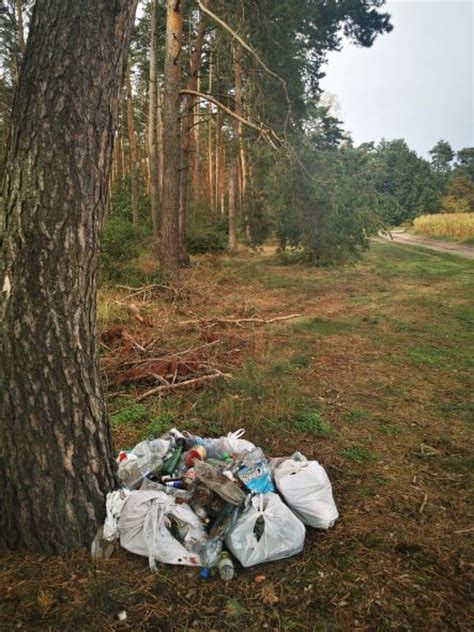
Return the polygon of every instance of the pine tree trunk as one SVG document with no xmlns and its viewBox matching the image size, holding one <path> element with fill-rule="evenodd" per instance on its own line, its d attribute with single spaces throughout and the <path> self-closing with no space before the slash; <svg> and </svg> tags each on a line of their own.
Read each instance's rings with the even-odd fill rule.
<svg viewBox="0 0 474 632">
<path fill-rule="evenodd" d="M 131 182 L 131 204 L 132 220 L 133 224 L 138 224 L 138 192 L 137 169 L 137 146 L 134 123 L 134 114 L 133 97 L 131 81 L 131 73 L 130 66 L 127 66 L 125 84 L 126 82 L 127 104 L 127 117 L 129 144 L 130 184 Z"/>
<path fill-rule="evenodd" d="M 24 54 L 25 50 L 24 27 L 23 24 L 22 3 L 21 0 L 16 0 L 15 6 L 16 20 L 17 36 L 19 49 L 22 55 Z"/>
<path fill-rule="evenodd" d="M 104 214 L 111 157 L 113 133 L 130 34 L 137 0 L 85 0 L 75 2 L 37 0 L 33 13 L 29 36 L 14 106 L 4 189 L 5 213 L 0 230 L 0 416 L 0 546 L 28 549 L 54 554 L 89 545 L 99 523 L 104 519 L 105 494 L 114 486 L 114 472 L 110 438 L 98 364 L 95 336 L 96 294 L 98 263 L 99 233 Z"/>
<path fill-rule="evenodd" d="M 187 209 L 189 202 L 191 190 L 191 180 L 189 174 L 194 172 L 194 162 L 197 161 L 194 130 L 195 108 L 197 99 L 191 95 L 187 95 L 184 102 L 184 112 L 182 130 L 182 164 L 180 180 L 181 191 L 180 196 L 179 231 L 179 250 L 180 266 L 189 266 L 189 255 L 187 249 L 186 224 Z M 205 19 L 201 15 L 197 28 L 197 34 L 193 46 L 190 58 L 190 75 L 188 81 L 187 88 L 196 91 L 198 86 L 198 77 L 205 34 Z"/>
<path fill-rule="evenodd" d="M 158 166 L 158 73 L 157 20 L 158 0 L 152 0 L 151 7 L 151 24 L 150 67 L 149 106 L 149 127 L 148 131 L 149 153 L 150 185 L 151 211 L 155 243 L 158 248 L 160 222 L 159 211 L 160 207 L 159 202 L 160 191 Z"/>
<path fill-rule="evenodd" d="M 207 139 L 207 157 L 208 193 L 208 197 L 211 210 L 215 212 L 214 181 L 214 171 L 213 148 L 212 120 L 213 118 L 212 106 L 209 101 L 208 106 L 208 116 Z M 209 54 L 209 79 L 208 90 L 209 94 L 212 94 L 213 79 L 213 67 L 214 55 L 212 49 Z"/>
<path fill-rule="evenodd" d="M 188 192 L 189 198 L 189 188 L 192 192 L 193 197 L 197 197 L 199 184 L 196 185 L 196 166 L 199 159 L 198 150 L 199 128 L 199 119 L 196 115 L 196 110 L 198 105 L 199 99 L 189 94 L 185 100 L 184 117 L 187 133 L 187 148 L 188 158 L 186 162 L 186 167 L 191 173 L 191 179 L 187 174 Z M 206 23 L 205 16 L 201 15 L 198 23 L 196 36 L 190 60 L 190 76 L 188 82 L 187 88 L 194 91 L 198 90 L 199 78 L 199 72 L 201 65 L 202 52 L 206 30 Z"/>
<path fill-rule="evenodd" d="M 202 185 L 200 175 L 201 170 L 200 167 L 200 108 L 199 99 L 196 98 L 193 115 L 193 148 L 194 150 L 192 154 L 191 166 L 192 190 L 194 199 L 200 199 L 202 194 Z M 197 85 L 196 89 L 199 93 L 200 90 L 200 73 L 198 70 Z"/>
<path fill-rule="evenodd" d="M 164 99 L 163 110 L 163 138 L 164 172 L 160 256 L 160 264 L 163 275 L 172 281 L 179 281 L 179 224 L 181 148 L 180 143 L 180 99 L 181 77 L 181 48 L 183 24 L 183 0 L 167 0 L 167 13 Z"/>
<path fill-rule="evenodd" d="M 229 179 L 229 192 L 228 217 L 229 223 L 228 244 L 229 250 L 231 254 L 235 252 L 237 248 L 236 212 L 235 195 L 235 187 L 236 177 L 235 172 L 236 166 L 236 162 L 232 161 L 230 168 Z"/>
<path fill-rule="evenodd" d="M 219 213 L 221 172 L 222 168 L 221 157 L 221 144 L 222 122 L 222 112 L 217 109 L 216 118 L 215 145 L 215 173 L 214 188 L 215 210 L 216 214 Z"/>
</svg>

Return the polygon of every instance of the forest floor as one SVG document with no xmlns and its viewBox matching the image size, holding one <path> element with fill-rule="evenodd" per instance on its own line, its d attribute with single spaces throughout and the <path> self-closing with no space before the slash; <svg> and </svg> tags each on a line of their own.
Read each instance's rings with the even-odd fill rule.
<svg viewBox="0 0 474 632">
<path fill-rule="evenodd" d="M 162 567 L 153 575 L 146 560 L 119 550 L 107 561 L 93 562 L 85 551 L 60 560 L 13 552 L 0 557 L 0 629 L 57 630 L 298 630 L 333 631 L 396 630 L 472 630 L 469 587 L 473 572 L 473 516 L 469 514 L 469 496 L 473 483 L 474 460 L 472 454 L 473 387 L 474 263 L 457 257 L 386 243 L 376 243 L 359 265 L 334 270 L 282 265 L 270 254 L 199 258 L 187 272 L 181 292 L 162 287 L 129 297 L 132 291 L 114 288 L 101 290 L 99 308 L 103 365 L 109 385 L 109 401 L 115 449 L 132 445 L 141 437 L 175 426 L 214 437 L 244 427 L 247 437 L 273 456 L 288 455 L 298 449 L 323 463 L 331 479 L 341 518 L 328 533 L 308 529 L 304 553 L 294 558 L 247 569 L 238 568 L 236 578 L 227 585 L 218 579 L 200 580 L 197 568 Z M 199 367 L 232 375 L 199 385 L 136 400 L 154 386 L 144 375 L 129 368 L 152 349 L 161 356 L 184 352 L 190 372 Z M 268 319 L 298 313 L 302 316 L 279 322 L 218 322 L 214 319 Z M 124 609 L 128 618 L 121 623 L 116 616 Z"/>
</svg>

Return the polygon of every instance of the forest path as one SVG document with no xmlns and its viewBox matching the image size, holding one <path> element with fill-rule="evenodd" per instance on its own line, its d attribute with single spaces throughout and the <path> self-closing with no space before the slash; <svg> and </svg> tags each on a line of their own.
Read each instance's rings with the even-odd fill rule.
<svg viewBox="0 0 474 632">
<path fill-rule="evenodd" d="M 465 258 L 474 260 L 474 247 L 466 245 L 461 242 L 440 241 L 439 240 L 404 232 L 401 230 L 395 230 L 385 235 L 379 235 L 376 239 L 379 241 L 389 241 L 405 245 L 423 247 L 437 252 L 451 254 Z"/>
</svg>

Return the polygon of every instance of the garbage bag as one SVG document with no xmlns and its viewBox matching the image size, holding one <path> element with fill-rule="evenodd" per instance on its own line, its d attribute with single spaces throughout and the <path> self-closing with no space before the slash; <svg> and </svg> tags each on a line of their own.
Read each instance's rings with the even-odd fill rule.
<svg viewBox="0 0 474 632">
<path fill-rule="evenodd" d="M 249 508 L 239 518 L 234 528 L 226 537 L 225 543 L 229 549 L 245 568 L 258 564 L 288 557 L 295 555 L 302 551 L 304 545 L 305 527 L 293 512 L 287 507 L 276 493 L 269 492 L 265 494 L 258 494 L 252 498 Z"/>
<path fill-rule="evenodd" d="M 288 505 L 305 524 L 312 527 L 323 529 L 327 529 L 333 526 L 338 516 L 338 511 L 333 497 L 331 483 L 324 468 L 316 461 L 297 461 L 289 459 L 279 465 L 274 472 L 274 477 L 276 485 Z"/>
<path fill-rule="evenodd" d="M 106 518 L 103 529 L 103 539 L 110 542 L 114 541 L 119 537 L 118 522 L 123 507 L 130 493 L 130 491 L 126 489 L 121 489 L 121 490 L 108 493 L 106 499 Z"/>
<path fill-rule="evenodd" d="M 203 524 L 193 511 L 190 506 L 185 503 L 176 504 L 176 499 L 160 491 L 131 491 L 123 507 L 119 521 L 120 543 L 122 547 L 135 554 L 148 557 L 151 570 L 156 571 L 156 562 L 179 565 L 200 566 L 201 562 L 199 552 L 206 542 L 207 536 Z"/>
</svg>

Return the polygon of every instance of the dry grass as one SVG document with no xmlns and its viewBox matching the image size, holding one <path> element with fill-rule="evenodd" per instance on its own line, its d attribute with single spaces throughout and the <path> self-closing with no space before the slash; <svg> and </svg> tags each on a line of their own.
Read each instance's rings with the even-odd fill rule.
<svg viewBox="0 0 474 632">
<path fill-rule="evenodd" d="M 232 372 L 234 379 L 136 403 L 145 385 L 132 385 L 110 401 L 115 448 L 130 444 L 153 429 L 161 431 L 173 424 L 214 435 L 245 426 L 248 436 L 275 457 L 300 449 L 327 467 L 341 515 L 336 527 L 325 534 L 309 530 L 304 552 L 296 558 L 244 570 L 229 584 L 200 580 L 195 569 L 164 567 L 151 576 L 146 561 L 120 550 L 108 561 L 94 564 L 85 553 L 57 560 L 16 553 L 2 557 L 0 629 L 95 630 L 308 630 L 470 630 L 474 628 L 469 609 L 473 534 L 468 495 L 473 482 L 472 437 L 472 333 L 473 263 L 434 253 L 418 252 L 381 243 L 356 267 L 324 271 L 301 267 L 279 267 L 270 255 L 235 258 L 203 258 L 187 275 L 179 294 L 160 289 L 148 296 L 126 299 L 126 290 L 102 290 L 101 302 L 133 302 L 150 326 L 140 323 L 129 309 L 110 311 L 102 330 L 118 323 L 143 347 L 152 342 L 154 351 L 168 354 L 217 340 L 200 358 Z M 297 320 L 256 327 L 254 323 L 179 327 L 182 321 L 271 317 L 295 311 L 304 315 Z M 103 349 L 103 367 L 111 384 L 126 355 L 141 354 L 135 349 Z M 124 623 L 116 618 L 121 609 L 128 613 Z"/>
<path fill-rule="evenodd" d="M 447 214 L 424 215 L 414 220 L 414 228 L 416 233 L 426 234 L 435 236 L 448 237 L 453 237 L 461 239 L 468 239 L 474 237 L 474 213 L 445 213 Z"/>
</svg>

